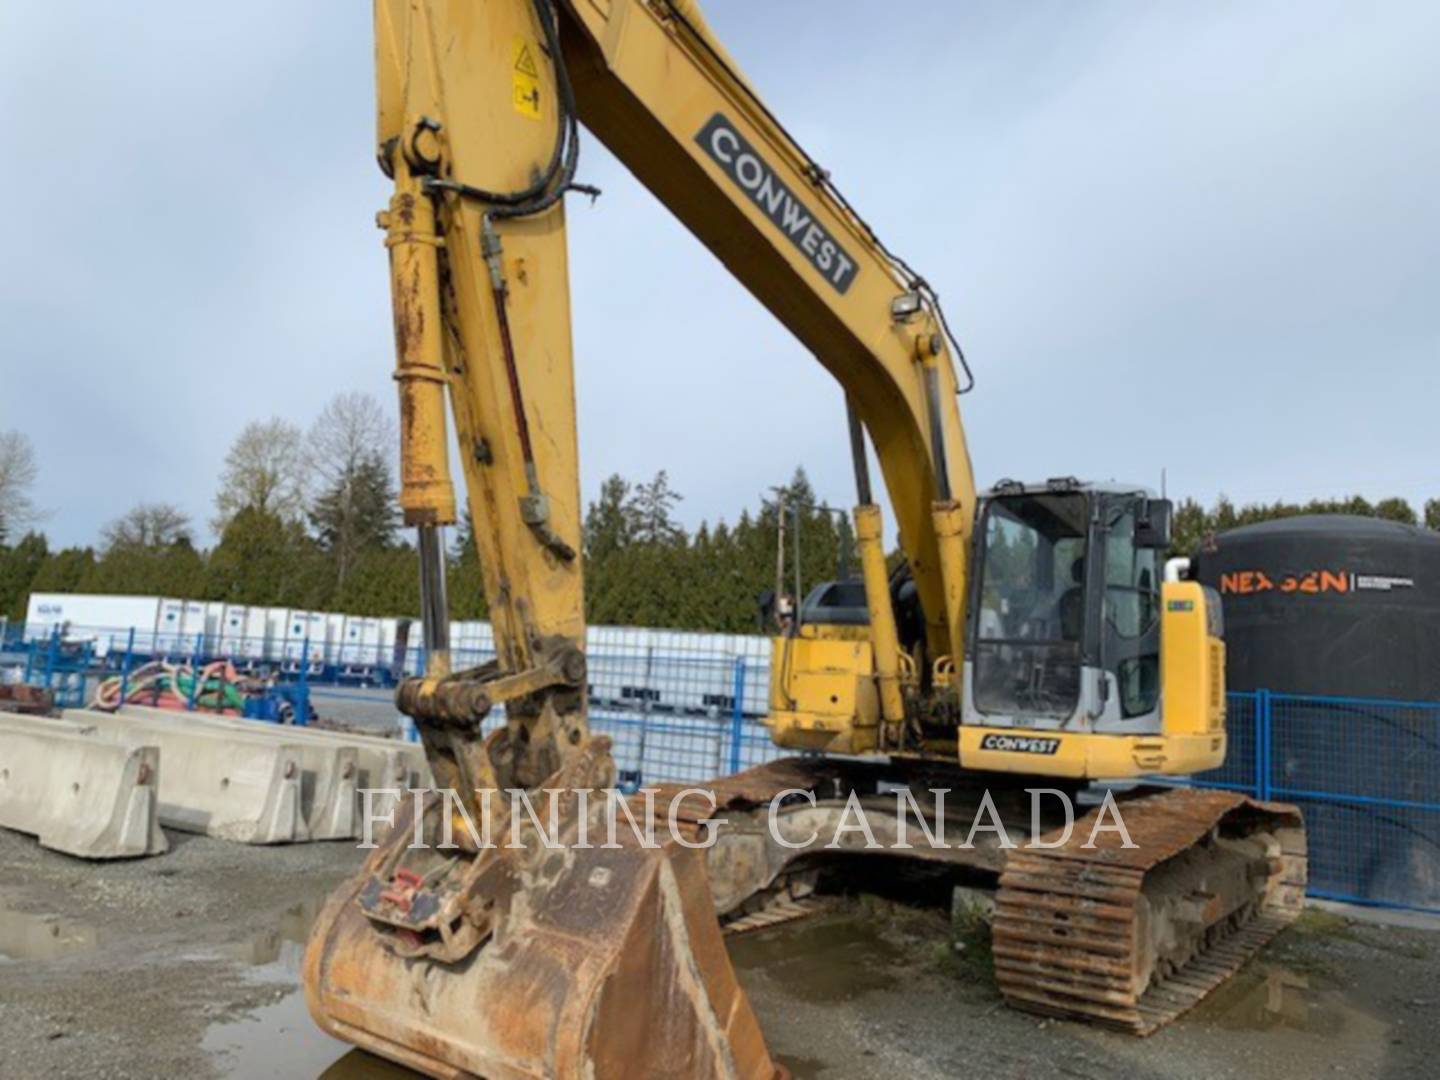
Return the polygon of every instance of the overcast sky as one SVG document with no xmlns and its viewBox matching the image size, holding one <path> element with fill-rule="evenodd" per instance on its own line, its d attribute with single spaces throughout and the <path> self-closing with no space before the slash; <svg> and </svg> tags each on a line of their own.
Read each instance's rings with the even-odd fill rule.
<svg viewBox="0 0 1440 1080">
<path fill-rule="evenodd" d="M 980 481 L 1072 474 L 1156 483 L 1164 465 L 1171 494 L 1256 500 L 1398 493 L 1416 502 L 1440 494 L 1440 62 L 1440 3 L 1108 3 L 710 0 L 708 18 L 772 106 L 887 240 L 938 286 L 980 382 L 962 404 Z M 305 426 L 336 391 L 370 390 L 393 408 L 392 347 L 383 246 L 372 221 L 388 190 L 374 163 L 370 5 L 359 0 L 248 0 L 244 4 L 6 0 L 0 7 L 0 196 L 7 211 L 0 274 L 0 429 L 20 428 L 35 440 L 52 541 L 93 543 L 104 523 L 140 500 L 169 500 L 206 524 L 225 451 L 245 421 L 277 414 Z M 841 394 L 825 373 L 593 139 L 586 139 L 581 178 L 605 189 L 598 206 L 572 205 L 572 262 L 584 497 L 611 471 L 636 479 L 668 468 L 687 524 L 736 512 L 801 463 L 829 501 L 853 502 Z"/>
</svg>

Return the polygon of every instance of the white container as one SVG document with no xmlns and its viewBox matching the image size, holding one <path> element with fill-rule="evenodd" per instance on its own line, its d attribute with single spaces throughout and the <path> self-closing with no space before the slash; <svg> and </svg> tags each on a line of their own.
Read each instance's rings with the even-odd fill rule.
<svg viewBox="0 0 1440 1080">
<path fill-rule="evenodd" d="M 425 666 L 426 643 L 423 625 L 417 618 L 411 622 L 408 630 L 407 645 L 403 668 L 404 673 L 412 676 L 422 674 Z"/>
<path fill-rule="evenodd" d="M 387 655 L 382 651 L 381 640 L 382 619 L 359 616 L 347 616 L 344 621 L 343 637 L 339 652 L 339 663 L 354 667 L 384 667 L 388 661 Z"/>
<path fill-rule="evenodd" d="M 587 628 L 587 667 L 590 699 L 603 708 L 637 711 L 663 703 L 658 690 L 650 684 L 654 674 L 654 647 L 651 631 L 641 628 L 594 626 Z"/>
<path fill-rule="evenodd" d="M 184 606 L 182 628 L 186 640 L 185 649 L 192 654 L 199 650 L 202 654 L 206 649 L 209 639 L 208 611 L 206 603 L 186 600 Z"/>
<path fill-rule="evenodd" d="M 227 606 L 223 602 L 209 601 L 204 603 L 204 622 L 205 644 L 206 654 L 212 656 L 220 654 L 222 650 L 221 646 L 224 634 L 225 612 Z"/>
<path fill-rule="evenodd" d="M 378 632 L 377 649 L 381 666 L 388 667 L 392 662 L 398 631 L 399 619 L 391 617 L 378 619 Z"/>
<path fill-rule="evenodd" d="M 733 707 L 734 662 L 717 635 L 677 630 L 653 630 L 650 671 L 644 685 L 657 696 L 655 700 L 676 711 L 713 717 Z"/>
<path fill-rule="evenodd" d="M 383 639 L 383 628 L 384 620 L 377 618 L 365 618 L 361 642 L 363 662 L 379 669 L 388 668 L 392 662 L 394 642 L 393 634 L 388 644 Z"/>
<path fill-rule="evenodd" d="M 451 622 L 451 640 L 452 666 L 456 669 L 463 669 L 476 666 L 483 662 L 481 628 L 485 625 L 478 621 Z"/>
<path fill-rule="evenodd" d="M 339 662 L 347 666 L 355 666 L 362 663 L 361 641 L 363 634 L 363 618 L 358 616 L 348 616 L 344 619 L 340 637 Z"/>
<path fill-rule="evenodd" d="M 344 627 L 348 617 L 338 613 L 326 613 L 325 618 L 325 637 L 324 658 L 327 664 L 335 664 L 340 662 L 340 653 L 343 642 Z"/>
<path fill-rule="evenodd" d="M 219 646 L 215 651 L 223 657 L 232 657 L 238 660 L 246 660 L 251 654 L 245 651 L 245 632 L 248 627 L 251 610 L 241 603 L 226 603 L 225 609 L 220 616 L 220 625 Z"/>
<path fill-rule="evenodd" d="M 246 659 L 257 660 L 266 658 L 270 640 L 268 610 L 262 607 L 248 607 L 246 611 L 243 636 L 240 642 L 240 652 Z"/>
<path fill-rule="evenodd" d="M 159 611 L 155 633 L 154 652 L 162 654 L 179 654 L 189 652 L 184 639 L 185 601 L 167 598 L 159 600 Z"/>
<path fill-rule="evenodd" d="M 299 661 L 308 654 L 308 662 L 314 664 L 322 661 L 325 647 L 326 613 L 292 610 L 287 621 L 283 646 L 283 658 L 287 661 Z"/>
<path fill-rule="evenodd" d="M 56 627 L 63 627 L 68 639 L 108 637 L 113 648 L 123 649 L 128 641 L 131 627 L 135 632 L 136 651 L 148 652 L 153 649 L 159 605 L 158 597 L 150 596 L 33 593 L 29 596 L 24 637 L 28 640 L 49 637 Z"/>
<path fill-rule="evenodd" d="M 273 607 L 265 609 L 266 627 L 264 638 L 266 643 L 264 657 L 268 661 L 280 661 L 284 654 L 284 645 L 289 627 L 290 609 Z"/>
</svg>

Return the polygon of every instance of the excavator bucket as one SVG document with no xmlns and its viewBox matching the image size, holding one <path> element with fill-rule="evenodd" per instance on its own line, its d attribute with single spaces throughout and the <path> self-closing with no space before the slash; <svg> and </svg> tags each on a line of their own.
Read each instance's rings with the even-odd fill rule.
<svg viewBox="0 0 1440 1080">
<path fill-rule="evenodd" d="M 304 978 L 310 1012 L 320 1027 L 336 1037 L 435 1077 L 537 1078 L 706 1077 L 768 1080 L 782 1074 L 771 1061 L 754 1013 L 732 970 L 714 911 L 702 852 L 658 836 L 652 848 L 626 827 L 615 833 L 616 846 L 564 847 L 523 858 L 488 910 L 488 937 L 456 963 L 415 955 L 367 914 L 365 899 L 412 838 L 414 805 L 404 812 L 358 875 L 331 897 L 314 928 L 305 959 Z"/>
</svg>

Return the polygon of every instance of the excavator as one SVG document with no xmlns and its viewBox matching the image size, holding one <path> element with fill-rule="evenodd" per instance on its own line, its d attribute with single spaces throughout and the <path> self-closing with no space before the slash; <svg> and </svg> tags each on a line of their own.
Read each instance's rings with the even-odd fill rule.
<svg viewBox="0 0 1440 1080">
<path fill-rule="evenodd" d="M 426 670 L 397 688 L 397 705 L 416 722 L 437 786 L 416 796 L 317 920 L 303 966 L 309 1010 L 325 1031 L 426 1074 L 443 1077 L 782 1077 L 726 952 L 725 936 L 803 913 L 819 887 L 881 860 L 957 872 L 992 887 L 995 982 L 1011 1006 L 1146 1034 L 1193 1005 L 1299 913 L 1305 886 L 1305 831 L 1297 809 L 1196 786 L 1142 783 L 1216 768 L 1226 757 L 1223 635 L 1217 598 L 1193 581 L 1161 580 L 1171 507 L 1143 488 L 1059 478 L 977 492 L 957 398 L 965 362 L 932 286 L 888 248 L 765 104 L 691 0 L 375 0 L 378 160 L 394 191 L 378 221 L 389 253 L 400 413 L 400 504 L 418 550 Z M 632 828 L 597 844 L 599 793 L 616 788 L 610 742 L 588 726 L 583 567 L 566 233 L 566 195 L 598 193 L 577 179 L 581 124 L 611 151 L 842 384 L 858 498 L 853 514 L 861 580 L 826 584 L 805 597 L 774 639 L 767 726 L 789 756 L 692 789 L 656 788 L 623 804 L 670 826 L 654 843 Z M 451 471 L 451 423 L 497 646 L 492 663 L 456 670 L 449 652 L 443 533 L 458 517 Z M 868 475 L 871 447 L 894 511 L 903 560 L 887 565 L 884 521 Z M 1002 825 L 967 844 L 905 841 L 979 814 Z"/>
</svg>

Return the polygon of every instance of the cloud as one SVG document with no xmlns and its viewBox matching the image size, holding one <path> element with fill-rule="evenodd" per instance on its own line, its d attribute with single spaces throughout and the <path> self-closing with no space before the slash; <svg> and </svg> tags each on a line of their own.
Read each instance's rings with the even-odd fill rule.
<svg viewBox="0 0 1440 1080">
<path fill-rule="evenodd" d="M 1349 493 L 1440 496 L 1431 429 L 1437 320 L 1440 70 L 1432 63 L 1440 16 L 1431 4 L 1214 5 L 917 4 L 879 18 L 874 4 L 711 3 L 708 18 L 774 109 L 830 171 L 879 232 L 939 287 L 981 379 L 963 406 L 979 478 L 1067 474 L 1154 482 L 1167 466 L 1173 493 L 1260 499 Z M 247 420 L 276 413 L 305 424 L 337 390 L 366 389 L 389 402 L 392 361 L 384 253 L 372 219 L 388 194 L 374 163 L 369 5 L 256 3 L 226 8 L 154 2 L 143 5 L 8 4 L 0 16 L 0 123 L 13 157 L 0 185 L 12 222 L 0 279 L 0 427 L 21 427 L 36 441 L 53 538 L 82 543 L 139 499 L 171 499 L 205 522 L 226 446 Z M 801 463 L 830 502 L 852 500 L 842 394 L 821 368 L 611 157 L 587 137 L 582 176 L 606 189 L 597 206 L 571 205 L 572 274 L 584 492 L 615 470 L 635 479 L 668 468 L 688 522 L 736 512 Z"/>
</svg>

